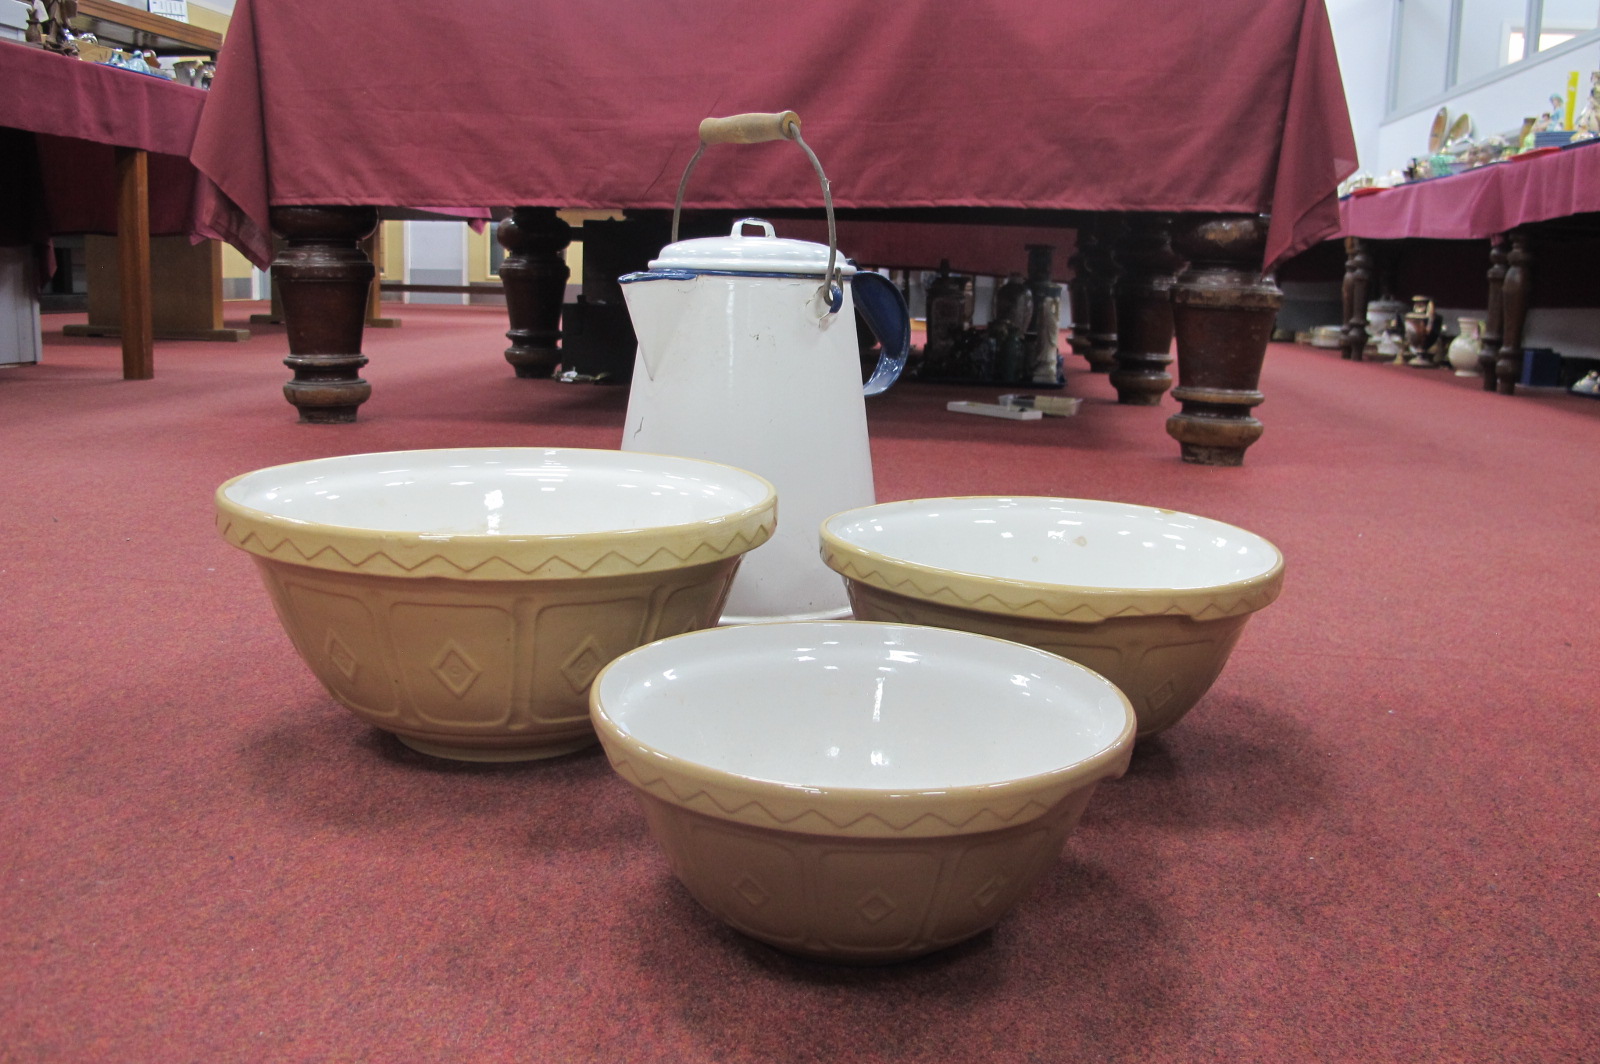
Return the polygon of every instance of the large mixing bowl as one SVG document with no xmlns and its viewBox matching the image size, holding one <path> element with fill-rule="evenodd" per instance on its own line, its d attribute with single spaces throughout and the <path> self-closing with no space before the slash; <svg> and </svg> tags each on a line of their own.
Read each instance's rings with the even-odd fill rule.
<svg viewBox="0 0 1600 1064">
<path fill-rule="evenodd" d="M 1106 676 L 1128 695 L 1138 716 L 1140 736 L 1174 725 L 1206 693 L 1222 670 L 1250 615 L 1276 600 L 1283 582 L 1283 556 L 1261 536 L 1217 521 L 1164 509 L 1095 500 L 1021 497 L 972 497 L 892 502 L 846 512 L 825 520 L 821 531 L 823 560 L 845 578 L 855 618 L 950 627 L 1018 641 L 1063 655 Z"/>
<path fill-rule="evenodd" d="M 844 622 L 791 622 L 706 630 L 658 642 L 623 655 L 604 670 L 591 691 L 592 716 L 611 764 L 636 790 L 652 830 L 676 875 L 700 904 L 738 930 L 792 953 L 851 963 L 893 962 L 947 947 L 992 926 L 1051 868 L 1100 779 L 1122 775 L 1131 754 L 1135 720 L 1126 698 L 1103 678 L 1057 656 L 1017 644 L 936 628 Z"/>
<path fill-rule="evenodd" d="M 296 649 L 332 695 L 356 714 L 422 752 L 462 760 L 505 761 L 554 756 L 594 742 L 587 702 L 589 684 L 605 664 L 636 645 L 715 624 L 742 554 L 768 540 L 775 525 L 775 489 L 760 476 L 712 462 L 600 450 L 497 448 L 392 452 L 319 459 L 263 469 L 229 480 L 215 494 L 221 535 L 254 556 L 280 618 Z"/>
</svg>

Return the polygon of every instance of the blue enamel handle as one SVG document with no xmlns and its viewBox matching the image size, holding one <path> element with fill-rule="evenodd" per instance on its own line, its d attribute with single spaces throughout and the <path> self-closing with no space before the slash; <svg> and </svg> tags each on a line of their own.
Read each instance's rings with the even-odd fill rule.
<svg viewBox="0 0 1600 1064">
<path fill-rule="evenodd" d="M 883 393 L 897 380 L 904 368 L 909 354 L 911 329 L 908 307 L 900 291 L 891 281 L 877 273 L 862 271 L 853 275 L 850 280 L 855 307 L 862 315 L 882 349 L 878 363 L 863 389 L 865 397 Z"/>
</svg>

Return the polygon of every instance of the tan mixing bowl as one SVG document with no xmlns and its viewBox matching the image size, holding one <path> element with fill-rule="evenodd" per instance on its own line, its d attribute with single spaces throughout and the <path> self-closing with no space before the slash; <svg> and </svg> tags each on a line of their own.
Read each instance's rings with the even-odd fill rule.
<svg viewBox="0 0 1600 1064">
<path fill-rule="evenodd" d="M 671 868 L 696 900 L 735 929 L 788 952 L 855 964 L 894 962 L 949 946 L 991 927 L 1056 864 L 1063 844 L 1101 780 L 1123 774 L 1133 745 L 1134 717 L 1126 698 L 1103 678 L 1064 659 L 1023 645 L 935 628 L 843 622 L 791 622 L 711 629 L 653 643 L 617 658 L 593 685 L 591 700 L 595 725 L 615 770 L 634 787 Z"/>
<path fill-rule="evenodd" d="M 333 696 L 363 719 L 425 753 L 461 760 L 508 761 L 554 756 L 595 742 L 588 714 L 588 687 L 604 664 L 645 642 L 715 624 L 742 555 L 769 539 L 775 524 L 775 489 L 762 477 L 712 462 L 602 450 L 486 448 L 377 453 L 321 459 L 262 469 L 228 481 L 216 491 L 217 526 L 226 540 L 254 556 L 281 621 L 298 652 Z"/>
<path fill-rule="evenodd" d="M 1251 614 L 1273 602 L 1281 591 L 1284 565 L 1280 551 L 1260 536 L 1221 522 L 1165 509 L 1093 500 L 1024 497 L 969 497 L 884 503 L 835 515 L 822 524 L 822 557 L 845 578 L 855 618 L 950 627 L 1026 643 L 1079 662 L 1107 677 L 1128 695 L 1138 716 L 1140 736 L 1172 727 L 1205 694 L 1220 673 Z"/>
</svg>

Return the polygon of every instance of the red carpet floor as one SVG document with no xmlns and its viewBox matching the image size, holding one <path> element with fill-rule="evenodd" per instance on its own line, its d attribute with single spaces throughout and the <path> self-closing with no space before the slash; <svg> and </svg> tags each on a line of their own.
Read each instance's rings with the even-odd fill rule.
<svg viewBox="0 0 1600 1064">
<path fill-rule="evenodd" d="M 1180 726 L 1140 746 L 1128 776 L 1101 789 L 1052 876 L 997 929 L 947 953 L 898 967 L 855 971 L 792 959 L 738 937 L 703 914 L 669 875 L 629 791 L 595 751 L 545 763 L 485 768 L 433 761 L 360 724 L 322 692 L 279 629 L 249 559 L 214 533 L 210 494 L 228 476 L 269 464 L 336 453 L 454 445 L 616 445 L 627 396 L 622 388 L 515 380 L 504 361 L 500 310 L 408 307 L 402 329 L 368 332 L 374 395 L 355 426 L 303 427 L 280 395 L 284 334 L 269 326 L 244 345 L 160 343 L 155 381 L 122 382 L 114 342 L 50 338 L 42 366 L 0 371 L 0 720 L 0 1062 L 549 1061 L 553 1062 L 1600 1061 L 1600 476 L 1600 403 L 1561 395 L 1503 398 L 1442 373 L 1340 361 L 1337 353 L 1274 345 L 1263 377 L 1265 435 L 1238 470 L 1185 466 L 1162 424 L 1174 407 L 1126 408 L 1074 358 L 1069 390 L 1087 400 L 1078 418 L 1021 424 L 945 413 L 946 400 L 992 392 L 906 383 L 870 405 L 880 498 L 997 492 L 1099 497 L 1181 508 L 1249 527 L 1278 543 L 1290 567 L 1283 598 L 1255 618 L 1214 690 Z"/>
</svg>

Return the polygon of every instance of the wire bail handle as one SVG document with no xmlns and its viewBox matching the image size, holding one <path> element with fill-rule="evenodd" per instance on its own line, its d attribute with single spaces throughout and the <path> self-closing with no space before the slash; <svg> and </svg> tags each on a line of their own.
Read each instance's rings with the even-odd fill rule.
<svg viewBox="0 0 1600 1064">
<path fill-rule="evenodd" d="M 749 113 L 719 118 L 709 117 L 701 122 L 698 129 L 700 145 L 684 170 L 677 192 L 672 221 L 671 242 L 677 242 L 682 204 L 691 173 L 708 146 L 719 143 L 747 144 L 786 139 L 794 141 L 803 150 L 815 169 L 821 185 L 828 224 L 829 255 L 825 278 L 829 306 L 834 313 L 842 304 L 842 271 L 837 265 L 836 225 L 830 185 L 815 154 L 801 137 L 799 117 L 793 110 L 776 113 Z"/>
</svg>

